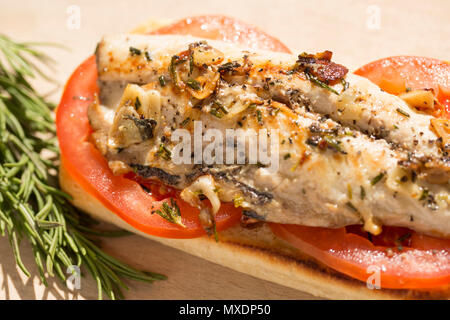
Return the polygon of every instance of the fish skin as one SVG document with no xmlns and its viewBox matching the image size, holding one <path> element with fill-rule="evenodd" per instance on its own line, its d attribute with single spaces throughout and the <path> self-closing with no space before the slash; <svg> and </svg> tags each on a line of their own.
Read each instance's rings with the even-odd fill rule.
<svg viewBox="0 0 450 320">
<path fill-rule="evenodd" d="M 179 92 L 170 83 L 163 87 L 157 84 L 161 74 L 169 79 L 168 68 L 171 58 L 187 49 L 191 43 L 198 42 L 197 38 L 173 36 L 113 35 L 104 38 L 97 48 L 97 63 L 103 103 L 114 109 L 118 103 L 118 98 L 111 99 L 111 86 L 125 88 L 124 83 L 134 83 L 157 92 L 161 98 L 160 117 L 152 139 L 131 145 L 119 153 L 110 150 L 106 155 L 109 160 L 161 169 L 169 174 L 182 177 L 175 187 L 185 189 L 193 180 L 192 172 L 212 175 L 219 187 L 244 195 L 246 209 L 252 210 L 267 221 L 334 228 L 373 221 L 384 225 L 401 226 L 432 235 L 450 237 L 449 185 L 432 183 L 420 174 L 415 182 L 399 183 L 394 179 L 408 174 L 408 168 L 400 164 L 413 154 L 421 158 L 433 159 L 443 165 L 442 174 L 448 173 L 448 163 L 437 142 L 437 137 L 429 127 L 431 116 L 418 113 L 399 98 L 383 92 L 368 80 L 349 73 L 345 78 L 349 85 L 346 91 L 340 83 L 331 86 L 339 95 L 315 85 L 300 75 L 283 72 L 292 69 L 296 62 L 296 56 L 278 53 L 250 50 L 219 42 L 207 40 L 208 44 L 222 52 L 225 57 L 223 63 L 235 61 L 241 65 L 247 64 L 246 74 L 223 74 L 215 94 L 225 102 L 236 96 L 245 101 L 259 100 L 264 103 L 255 108 L 261 113 L 263 125 L 258 120 L 254 110 L 246 110 L 225 119 L 219 119 L 207 112 L 192 111 L 196 102 L 187 91 Z M 280 141 L 294 141 L 279 145 L 279 171 L 272 175 L 267 168 L 249 165 L 239 166 L 232 171 L 227 167 L 214 166 L 177 165 L 155 156 L 163 136 L 171 136 L 167 128 L 180 126 L 187 117 L 202 121 L 206 129 L 217 129 L 223 133 L 228 128 L 237 128 L 238 121 L 246 128 L 275 128 L 281 131 Z M 336 138 L 345 154 L 330 147 L 323 149 L 311 145 L 310 137 L 324 138 L 311 132 L 312 127 L 326 132 L 333 130 L 338 131 Z M 439 200 L 439 207 L 429 207 L 428 199 L 419 200 L 424 189 L 447 200 Z M 143 57 L 130 54 L 130 47 L 151 53 L 152 61 L 146 61 Z M 259 197 L 251 194 L 251 190 L 269 194 L 270 199 L 261 203 Z M 374 180 L 379 173 L 385 173 L 380 181 L 373 185 Z M 275 117 L 269 113 L 275 108 L 282 110 Z M 397 109 L 407 112 L 409 117 L 402 115 Z M 361 196 L 362 187 L 365 191 L 365 198 Z"/>
</svg>

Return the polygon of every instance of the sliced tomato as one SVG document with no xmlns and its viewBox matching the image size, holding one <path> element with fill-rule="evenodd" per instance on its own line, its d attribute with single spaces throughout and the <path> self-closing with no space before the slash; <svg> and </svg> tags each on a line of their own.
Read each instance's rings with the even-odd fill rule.
<svg viewBox="0 0 450 320">
<path fill-rule="evenodd" d="M 238 44 L 255 49 L 260 49 L 267 50 L 290 53 L 290 49 L 280 41 L 255 27 L 234 18 L 218 15 L 205 15 L 203 16 L 189 17 L 163 27 L 150 34 L 175 34 L 190 35 L 206 39 L 219 40 Z"/>
<path fill-rule="evenodd" d="M 77 68 L 68 81 L 56 113 L 57 134 L 61 150 L 61 160 L 70 176 L 86 191 L 97 199 L 105 206 L 135 228 L 145 233 L 161 237 L 178 238 L 192 238 L 206 234 L 198 218 L 198 209 L 192 207 L 179 198 L 179 192 L 168 195 L 175 198 L 180 208 L 183 223 L 186 228 L 170 223 L 153 212 L 159 209 L 164 201 L 169 201 L 167 193 L 164 198 L 154 193 L 145 192 L 140 184 L 126 177 L 113 175 L 105 159 L 101 154 L 89 141 L 91 130 L 87 116 L 87 108 L 98 92 L 95 57 L 93 55 Z M 203 25 L 207 23 L 208 38 L 231 41 L 235 39 L 242 44 L 245 40 L 252 41 L 250 46 L 257 46 L 257 42 L 261 42 L 261 48 L 289 51 L 281 42 L 254 28 L 229 18 L 214 16 L 205 16 L 191 19 L 196 22 L 184 30 L 178 23 L 160 30 L 160 34 L 182 34 L 201 35 L 204 30 Z M 241 215 L 241 210 L 236 208 L 231 204 L 223 204 L 216 217 L 216 230 L 223 230 L 239 222 Z M 216 34 L 214 30 L 222 30 Z"/>
<path fill-rule="evenodd" d="M 285 240 L 303 252 L 313 257 L 328 266 L 351 277 L 374 284 L 369 278 L 379 271 L 381 288 L 404 289 L 422 289 L 441 288 L 450 285 L 450 240 L 437 239 L 398 228 L 391 229 L 386 227 L 382 234 L 370 240 L 361 234 L 351 232 L 345 228 L 336 229 L 318 228 L 278 224 L 269 224 L 275 235 Z"/>
<path fill-rule="evenodd" d="M 445 110 L 448 118 L 450 114 L 450 63 L 436 59 L 423 57 L 409 56 L 396 56 L 378 60 L 368 64 L 356 70 L 354 73 L 366 77 L 389 93 L 397 95 L 405 92 L 407 88 L 412 89 L 432 89 L 438 100 L 445 108 Z"/>
</svg>

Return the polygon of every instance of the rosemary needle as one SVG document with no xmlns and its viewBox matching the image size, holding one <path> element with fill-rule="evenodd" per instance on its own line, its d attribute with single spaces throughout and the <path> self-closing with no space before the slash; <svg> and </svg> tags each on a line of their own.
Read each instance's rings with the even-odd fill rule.
<svg viewBox="0 0 450 320">
<path fill-rule="evenodd" d="M 130 233 L 122 230 L 106 231 L 97 230 L 93 228 L 94 221 L 83 214 L 70 204 L 70 197 L 58 188 L 57 181 L 58 147 L 52 113 L 55 106 L 37 93 L 29 82 L 29 78 L 41 77 L 46 80 L 52 80 L 37 66 L 37 62 L 48 67 L 54 61 L 29 43 L 17 43 L 0 33 L 0 233 L 8 237 L 18 266 L 28 277 L 30 273 L 22 261 L 20 253 L 20 241 L 26 239 L 30 243 L 42 284 L 47 285 L 46 276 L 56 276 L 65 282 L 68 268 L 74 265 L 86 267 L 97 284 L 99 300 L 103 297 L 104 292 L 110 299 L 123 298 L 122 289 L 128 289 L 123 282 L 124 278 L 149 282 L 165 279 L 163 275 L 136 270 L 103 252 L 94 241 L 100 237 L 125 235 Z M 41 154 L 46 149 L 56 154 L 53 158 L 42 159 Z"/>
</svg>

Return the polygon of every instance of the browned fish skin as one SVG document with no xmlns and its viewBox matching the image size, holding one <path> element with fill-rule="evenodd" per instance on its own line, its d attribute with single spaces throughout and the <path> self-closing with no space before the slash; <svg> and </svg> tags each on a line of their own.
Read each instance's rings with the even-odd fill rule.
<svg viewBox="0 0 450 320">
<path fill-rule="evenodd" d="M 448 155 L 443 151 L 436 135 L 429 127 L 432 117 L 418 113 L 397 97 L 385 93 L 367 80 L 350 74 L 341 82 L 339 76 L 345 74 L 342 68 L 335 67 L 334 78 L 328 78 L 319 72 L 309 72 L 316 61 L 305 55 L 298 57 L 267 52 L 252 52 L 218 42 L 198 43 L 199 39 L 171 36 L 138 36 L 122 35 L 105 38 L 98 47 L 97 58 L 103 103 L 111 105 L 111 110 L 95 107 L 96 112 L 91 112 L 91 123 L 102 123 L 95 118 L 110 119 L 109 124 L 95 128 L 104 144 L 100 147 L 116 172 L 133 168 L 144 177 L 157 179 L 181 189 L 189 188 L 200 177 L 208 176 L 222 202 L 242 197 L 244 207 L 260 219 L 276 222 L 328 227 L 339 227 L 351 224 L 364 223 L 369 231 L 377 234 L 380 225 L 404 226 L 421 232 L 450 237 L 449 187 L 448 180 L 433 184 L 425 166 L 445 176 L 448 172 Z M 216 129 L 223 133 L 228 129 L 256 129 L 267 128 L 280 129 L 279 171 L 272 175 L 266 168 L 249 164 L 237 166 L 175 165 L 161 150 L 161 144 L 169 151 L 175 147 L 170 138 L 176 128 L 185 128 L 192 132 L 194 120 L 201 120 L 205 129 Z M 129 47 L 151 52 L 152 61 L 130 54 Z M 119 104 L 117 97 L 112 98 L 127 82 L 142 85 L 126 88 Z M 153 135 L 141 135 L 149 127 Z M 113 82 L 117 89 L 107 92 Z M 118 106 L 112 122 L 111 111 Z M 217 106 L 225 106 L 226 113 Z M 136 108 L 137 96 L 140 102 Z"/>
</svg>

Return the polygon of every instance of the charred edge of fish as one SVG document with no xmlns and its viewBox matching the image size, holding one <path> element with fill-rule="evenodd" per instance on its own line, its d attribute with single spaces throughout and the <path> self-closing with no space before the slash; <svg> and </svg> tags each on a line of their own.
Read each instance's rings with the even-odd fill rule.
<svg viewBox="0 0 450 320">
<path fill-rule="evenodd" d="M 229 180 L 234 184 L 247 196 L 248 196 L 255 201 L 253 202 L 257 205 L 263 205 L 268 203 L 272 201 L 274 197 L 272 194 L 267 192 L 258 190 L 246 184 L 239 181 L 233 177 Z"/>
<path fill-rule="evenodd" d="M 239 175 L 243 167 L 238 165 L 226 166 L 223 168 L 217 168 L 210 166 L 200 166 L 194 168 L 193 172 L 185 176 L 188 181 L 193 181 L 198 177 L 204 174 L 211 174 L 214 178 L 219 179 L 232 184 L 241 190 L 244 194 L 244 195 L 249 197 L 255 205 L 263 205 L 268 203 L 273 200 L 274 196 L 270 193 L 263 191 L 258 190 L 242 182 L 237 180 L 234 176 Z"/>
<path fill-rule="evenodd" d="M 240 223 L 241 227 L 248 229 L 254 229 L 258 228 L 264 224 L 264 221 L 249 217 L 245 215 L 242 215 L 241 218 Z"/>
<path fill-rule="evenodd" d="M 132 120 L 138 129 L 142 139 L 145 140 L 153 138 L 154 136 L 153 132 L 157 124 L 157 121 L 153 119 L 144 119 L 146 118 L 141 119 L 134 116 L 128 115 L 130 116 L 126 116 L 126 119 Z"/>
<path fill-rule="evenodd" d="M 242 211 L 242 213 L 243 215 L 249 218 L 251 218 L 262 221 L 266 221 L 266 218 L 263 216 L 259 214 L 253 210 L 250 210 L 246 209 Z"/>
<path fill-rule="evenodd" d="M 210 165 L 206 166 L 204 165 L 198 164 L 193 167 L 192 173 L 186 174 L 187 181 L 191 182 L 200 176 L 206 174 L 210 174 L 216 176 L 223 177 L 223 175 L 238 175 L 242 168 L 242 165 L 232 165 L 214 166 Z"/>
<path fill-rule="evenodd" d="M 157 178 L 163 182 L 167 184 L 172 186 L 177 185 L 180 179 L 180 175 L 174 175 L 170 174 L 163 170 L 159 168 L 144 165 L 136 164 L 129 164 L 130 167 L 133 168 L 136 174 L 144 178 Z"/>
</svg>

